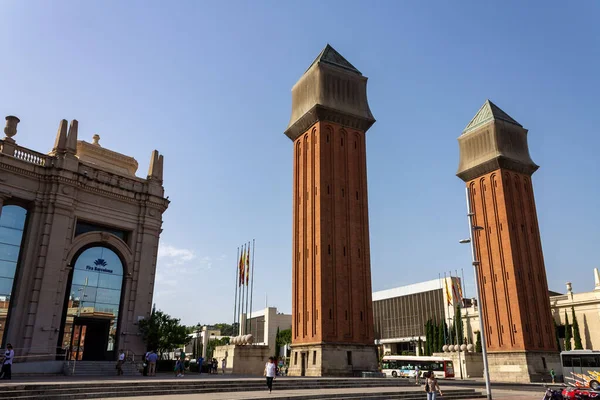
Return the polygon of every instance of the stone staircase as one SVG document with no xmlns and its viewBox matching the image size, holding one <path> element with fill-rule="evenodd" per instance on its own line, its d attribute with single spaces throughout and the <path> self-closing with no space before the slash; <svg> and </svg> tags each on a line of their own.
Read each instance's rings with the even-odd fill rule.
<svg viewBox="0 0 600 400">
<path fill-rule="evenodd" d="M 71 361 L 66 361 L 63 368 L 64 375 L 71 376 L 116 376 L 117 374 L 115 361 L 79 361 L 75 362 Z M 125 362 L 122 367 L 125 376 L 141 376 L 139 371 L 142 366 L 141 363 Z"/>
<path fill-rule="evenodd" d="M 31 400 L 65 400 L 111 398 L 124 398 L 134 396 L 163 396 L 187 394 L 232 393 L 232 398 L 242 399 L 241 394 L 236 392 L 265 391 L 264 379 L 232 379 L 178 380 L 174 378 L 167 380 L 144 379 L 132 381 L 110 380 L 45 384 L 33 383 L 22 383 L 6 385 L 0 393 L 0 399 Z M 277 380 L 274 393 L 285 390 L 301 391 L 284 398 L 296 400 L 325 399 L 378 400 L 398 399 L 405 400 L 421 400 L 425 397 L 422 389 L 417 388 L 406 380 L 399 379 L 343 378 L 311 378 L 287 379 L 283 378 Z M 461 389 L 444 389 L 444 399 L 458 400 L 484 398 L 486 397 L 473 389 Z M 352 393 L 343 393 L 335 389 L 352 389 Z M 315 393 L 316 390 L 331 389 L 325 393 Z M 390 393 L 372 389 L 386 388 Z M 307 390 L 307 394 L 302 394 L 301 390 Z"/>
</svg>

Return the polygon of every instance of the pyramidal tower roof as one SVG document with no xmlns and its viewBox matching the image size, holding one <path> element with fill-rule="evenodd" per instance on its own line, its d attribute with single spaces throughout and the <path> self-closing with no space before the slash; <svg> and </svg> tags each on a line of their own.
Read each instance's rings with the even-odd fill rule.
<svg viewBox="0 0 600 400">
<path fill-rule="evenodd" d="M 359 75 L 363 75 L 355 67 L 331 46 L 328 43 L 321 52 L 311 64 L 307 70 L 307 71 L 314 65 L 318 63 L 322 63 L 332 65 L 355 73 Z"/>
<path fill-rule="evenodd" d="M 488 122 L 494 120 L 501 120 L 505 122 L 513 124 L 517 126 L 522 127 L 522 125 L 515 120 L 488 99 L 479 110 L 463 131 L 463 134 L 467 133 Z"/>
</svg>

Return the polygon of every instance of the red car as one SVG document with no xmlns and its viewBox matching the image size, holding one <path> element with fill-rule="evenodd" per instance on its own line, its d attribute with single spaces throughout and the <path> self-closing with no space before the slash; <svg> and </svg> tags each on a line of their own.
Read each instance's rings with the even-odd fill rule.
<svg viewBox="0 0 600 400">
<path fill-rule="evenodd" d="M 585 389 L 573 387 L 568 387 L 562 390 L 563 399 L 568 400 L 581 400 L 596 399 L 600 397 L 600 393 L 589 389 Z"/>
</svg>

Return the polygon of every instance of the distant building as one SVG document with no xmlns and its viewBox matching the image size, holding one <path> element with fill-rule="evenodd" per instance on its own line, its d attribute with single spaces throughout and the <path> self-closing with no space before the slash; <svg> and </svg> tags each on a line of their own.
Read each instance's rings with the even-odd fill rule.
<svg viewBox="0 0 600 400">
<path fill-rule="evenodd" d="M 241 334 L 252 334 L 254 338 L 254 344 L 262 344 L 269 347 L 270 354 L 275 354 L 277 329 L 281 330 L 291 329 L 292 323 L 292 314 L 278 313 L 276 307 L 269 307 L 262 310 L 256 311 L 250 314 L 242 315 Z"/>
<path fill-rule="evenodd" d="M 419 338 L 425 340 L 425 324 L 428 319 L 439 320 L 443 317 L 447 323 L 454 317 L 455 300 L 452 307 L 446 306 L 446 296 L 453 291 L 444 287 L 437 279 L 373 293 L 373 301 L 376 341 L 383 353 L 398 354 L 405 352 L 416 353 L 416 344 Z M 565 325 L 565 312 L 568 318 L 569 324 L 573 324 L 573 309 L 577 319 L 584 349 L 600 350 L 600 273 L 594 268 L 595 287 L 592 291 L 577 293 L 573 292 L 571 282 L 567 283 L 567 294 L 562 294 L 550 291 L 549 302 L 552 314 L 558 327 L 558 334 L 561 347 L 564 350 Z M 464 335 L 469 343 L 476 343 L 476 334 L 480 329 L 476 299 L 463 298 L 461 312 L 464 329 Z M 455 284 L 460 284 L 460 280 L 455 278 Z"/>
<path fill-rule="evenodd" d="M 423 341 L 425 340 L 425 325 L 428 320 L 450 323 L 454 315 L 454 308 L 462 292 L 460 279 L 456 277 L 448 277 L 375 292 L 373 294 L 373 307 L 375 334 L 375 343 L 379 345 L 383 354 L 401 354 L 405 352 L 418 353 L 417 346 L 419 338 Z"/>
<path fill-rule="evenodd" d="M 134 158 L 106 149 L 99 144 L 100 136 L 94 135 L 91 143 L 78 139 L 78 121 L 61 120 L 52 150 L 45 154 L 18 145 L 15 139 L 19 118 L 8 116 L 4 130 L 6 137 L 0 141 L 0 338 L 2 348 L 9 341 L 17 351 L 16 362 L 34 360 L 37 366 L 44 361 L 69 359 L 99 361 L 115 360 L 119 348 L 138 355 L 146 351 L 138 329 L 138 321 L 149 316 L 152 307 L 157 251 L 162 222 L 162 215 L 170 202 L 164 197 L 163 179 L 163 156 L 153 151 L 147 178 L 136 177 L 138 163 Z"/>
</svg>

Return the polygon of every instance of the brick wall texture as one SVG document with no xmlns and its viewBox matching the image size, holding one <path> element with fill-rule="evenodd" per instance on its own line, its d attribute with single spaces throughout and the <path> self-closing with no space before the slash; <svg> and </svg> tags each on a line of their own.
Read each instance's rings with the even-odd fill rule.
<svg viewBox="0 0 600 400">
<path fill-rule="evenodd" d="M 374 341 L 371 287 L 368 217 L 365 132 L 350 129 L 346 130 L 335 123 L 319 121 L 294 141 L 293 259 L 292 328 L 294 345 L 329 343 L 373 345 Z"/>
<path fill-rule="evenodd" d="M 479 275 L 488 351 L 495 352 L 528 350 L 533 351 L 556 351 L 555 333 L 548 299 L 549 295 L 532 184 L 530 176 L 504 169 L 498 169 L 467 182 L 474 214 L 474 224 L 485 228 L 474 233 L 478 260 L 480 260 Z"/>
</svg>

